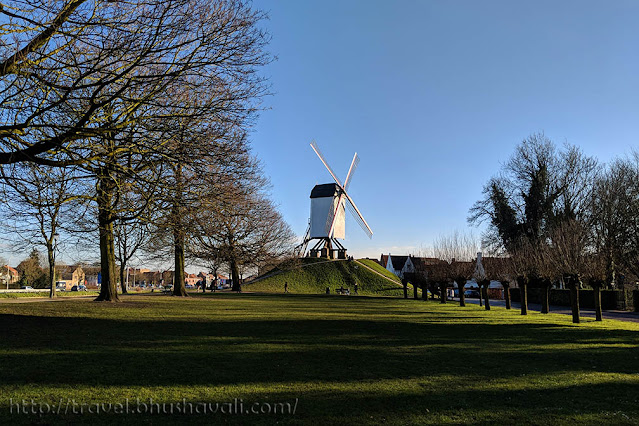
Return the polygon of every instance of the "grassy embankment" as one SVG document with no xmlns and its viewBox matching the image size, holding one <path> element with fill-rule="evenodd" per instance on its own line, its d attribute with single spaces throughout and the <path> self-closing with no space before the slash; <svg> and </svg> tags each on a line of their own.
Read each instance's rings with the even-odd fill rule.
<svg viewBox="0 0 639 426">
<path fill-rule="evenodd" d="M 399 278 L 382 267 L 374 261 L 365 259 L 357 261 L 329 261 L 312 259 L 301 259 L 296 263 L 286 265 L 266 275 L 267 277 L 245 285 L 244 289 L 248 291 L 282 293 L 284 289 L 284 283 L 288 282 L 289 293 L 316 294 L 324 294 L 327 286 L 333 294 L 338 287 L 349 288 L 352 295 L 354 288 L 354 284 L 358 283 L 358 294 L 363 295 L 388 296 L 403 296 L 403 290 Z M 377 274 L 363 266 L 359 262 L 375 270 Z M 412 297 L 412 287 L 409 286 L 409 292 Z"/>
<path fill-rule="evenodd" d="M 364 423 L 545 424 L 637 424 L 639 420 L 639 324 L 611 321 L 596 323 L 588 319 L 576 327 L 566 315 L 532 313 L 528 316 L 498 308 L 488 312 L 477 307 L 391 298 L 216 293 L 184 298 L 156 295 L 132 295 L 115 304 L 70 299 L 57 303 L 0 304 L 0 365 L 0 423 L 123 422 L 172 423 L 220 421 L 240 424 L 255 423 L 360 424 Z M 241 397 L 245 407 L 255 402 L 298 402 L 295 415 L 209 415 L 205 416 L 113 415 L 10 415 L 10 398 L 52 403 L 71 399 L 84 404 L 124 402 L 126 398 L 178 403 L 184 398 L 190 401 L 222 402 Z"/>
</svg>

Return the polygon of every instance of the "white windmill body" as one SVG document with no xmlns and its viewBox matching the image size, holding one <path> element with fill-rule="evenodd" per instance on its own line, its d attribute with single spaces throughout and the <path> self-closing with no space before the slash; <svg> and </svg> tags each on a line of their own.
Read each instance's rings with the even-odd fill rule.
<svg viewBox="0 0 639 426">
<path fill-rule="evenodd" d="M 328 238 L 345 239 L 345 199 L 339 197 L 339 187 L 335 184 L 328 184 L 316 185 L 311 192 L 310 229 L 310 238 Z M 332 232 L 329 234 L 330 230 L 326 225 L 331 219 L 336 210 Z"/>
<path fill-rule="evenodd" d="M 314 187 L 311 192 L 311 205 L 309 225 L 303 241 L 298 247 L 298 251 L 301 256 L 306 255 L 306 249 L 310 241 L 317 240 L 308 253 L 310 257 L 346 258 L 346 250 L 338 240 L 345 240 L 345 211 L 347 206 L 368 237 L 372 237 L 372 231 L 350 197 L 347 193 L 353 174 L 359 162 L 359 158 L 355 154 L 343 186 L 332 170 L 319 150 L 317 144 L 313 141 L 311 146 L 334 179 L 336 183 L 321 184 Z"/>
</svg>

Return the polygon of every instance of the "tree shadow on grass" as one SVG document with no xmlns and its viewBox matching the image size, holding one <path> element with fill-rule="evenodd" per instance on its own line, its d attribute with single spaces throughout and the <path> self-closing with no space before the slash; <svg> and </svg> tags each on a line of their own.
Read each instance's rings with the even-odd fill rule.
<svg viewBox="0 0 639 426">
<path fill-rule="evenodd" d="M 595 415 L 603 411 L 620 411 L 637 420 L 637 383 L 605 375 L 603 384 L 583 379 L 572 384 L 553 383 L 553 376 L 565 381 L 573 375 L 606 373 L 637 374 L 637 332 L 519 321 L 506 324 L 479 322 L 481 315 L 470 310 L 460 314 L 452 310 L 420 315 L 407 302 L 385 308 L 389 301 L 381 298 L 325 298 L 321 296 L 252 296 L 220 295 L 237 299 L 239 304 L 226 306 L 237 321 L 207 310 L 216 299 L 186 300 L 176 312 L 166 311 L 166 318 L 152 319 L 140 314 L 140 308 L 151 306 L 155 312 L 175 306 L 169 298 L 156 306 L 144 304 L 142 297 L 119 305 L 100 305 L 96 310 L 103 318 L 96 318 L 90 305 L 82 305 L 85 317 L 51 316 L 44 307 L 33 308 L 39 315 L 0 315 L 0 389 L 19 389 L 26 384 L 38 387 L 110 387 L 126 389 L 181 386 L 196 388 L 257 389 L 248 396 L 273 400 L 301 398 L 297 419 L 318 423 L 381 422 L 390 415 L 400 423 L 449 421 L 459 423 L 508 421 L 538 423 L 568 419 L 582 414 Z M 251 307 L 240 308 L 241 301 L 260 302 L 259 298 L 277 303 L 262 309 L 290 311 L 291 319 L 251 316 Z M 324 312 L 326 316 L 304 316 L 304 309 L 315 315 Z M 334 311 L 342 316 L 336 319 L 327 314 Z M 613 423 L 625 421 L 614 417 Z"/>
<path fill-rule="evenodd" d="M 61 385 L 93 383 L 109 386 L 223 385 L 262 382 L 329 381 L 346 382 L 383 379 L 397 379 L 469 373 L 474 377 L 487 379 L 516 377 L 527 371 L 551 375 L 568 370 L 636 374 L 637 332 L 623 330 L 605 331 L 587 328 L 571 328 L 541 324 L 423 323 L 344 319 L 312 319 L 229 321 L 201 320 L 197 321 L 181 320 L 164 321 L 50 317 L 0 314 L 2 350 L 0 354 L 0 383 L 18 385 L 26 382 Z"/>
</svg>

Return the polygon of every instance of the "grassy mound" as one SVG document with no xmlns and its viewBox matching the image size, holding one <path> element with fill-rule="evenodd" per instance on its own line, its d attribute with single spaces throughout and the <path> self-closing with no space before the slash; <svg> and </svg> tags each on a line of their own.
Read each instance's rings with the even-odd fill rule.
<svg viewBox="0 0 639 426">
<path fill-rule="evenodd" d="M 401 284 L 401 280 L 397 276 L 391 272 L 374 260 L 368 259 L 359 259 L 358 262 L 362 263 L 370 268 L 383 275 Z"/>
<path fill-rule="evenodd" d="M 324 294 L 327 286 L 333 294 L 336 288 L 349 288 L 353 293 L 355 283 L 358 283 L 358 293 L 362 295 L 395 296 L 402 296 L 403 292 L 400 281 L 395 277 L 395 283 L 371 271 L 357 262 L 344 260 L 324 261 L 317 259 L 301 259 L 296 263 L 290 263 L 266 274 L 264 278 L 255 281 L 244 286 L 246 291 L 271 292 L 284 292 L 284 283 L 288 281 L 288 288 L 290 293 Z M 377 265 L 377 269 L 384 269 Z"/>
</svg>

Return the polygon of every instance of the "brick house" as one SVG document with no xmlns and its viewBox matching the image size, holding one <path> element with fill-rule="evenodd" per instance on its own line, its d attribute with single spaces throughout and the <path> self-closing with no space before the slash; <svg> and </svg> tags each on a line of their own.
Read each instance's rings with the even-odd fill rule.
<svg viewBox="0 0 639 426">
<path fill-rule="evenodd" d="M 11 267 L 8 265 L 3 265 L 0 270 L 0 281 L 5 287 L 8 283 L 10 285 L 19 282 L 19 273 L 16 269 Z"/>
<path fill-rule="evenodd" d="M 71 266 L 61 265 L 56 268 L 56 272 L 59 277 L 56 282 L 56 286 L 67 291 L 71 290 L 72 287 L 76 285 L 84 285 L 86 277 L 83 269 L 79 266 Z"/>
</svg>

